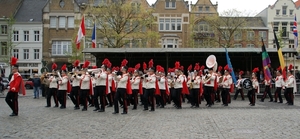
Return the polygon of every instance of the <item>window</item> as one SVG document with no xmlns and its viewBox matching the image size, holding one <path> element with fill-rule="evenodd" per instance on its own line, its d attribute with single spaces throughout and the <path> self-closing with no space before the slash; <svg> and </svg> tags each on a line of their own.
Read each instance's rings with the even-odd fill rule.
<svg viewBox="0 0 300 139">
<path fill-rule="evenodd" d="M 181 31 L 181 28 L 182 20 L 177 18 L 168 18 L 164 19 L 159 19 L 159 30 L 162 31 Z"/>
<path fill-rule="evenodd" d="M 56 55 L 57 57 L 57 55 L 64 56 L 62 55 L 66 56 L 67 53 L 71 53 L 72 52 L 71 41 L 53 41 L 52 44 L 52 55 Z"/>
<path fill-rule="evenodd" d="M 254 40 L 254 31 L 247 31 L 247 39 L 250 40 Z"/>
<path fill-rule="evenodd" d="M 105 39 L 101 38 L 97 40 L 98 46 L 98 48 L 103 48 L 104 46 L 104 40 Z"/>
<path fill-rule="evenodd" d="M 176 2 L 174 1 L 166 1 L 165 6 L 165 8 L 173 8 L 171 9 L 176 8 Z"/>
<path fill-rule="evenodd" d="M 234 44 L 234 47 L 237 48 L 242 48 L 242 44 Z"/>
<path fill-rule="evenodd" d="M 201 6 L 199 6 L 198 9 L 199 11 L 203 11 L 203 7 Z"/>
<path fill-rule="evenodd" d="M 183 22 L 188 22 L 188 17 L 183 17 Z"/>
<path fill-rule="evenodd" d="M 93 19 L 91 17 L 87 17 L 86 19 L 85 17 L 85 26 L 88 28 L 93 28 Z M 109 22 L 112 23 L 114 22 Z"/>
<path fill-rule="evenodd" d="M 288 22 L 282 22 L 282 26 L 287 26 Z"/>
<path fill-rule="evenodd" d="M 289 35 L 287 31 L 287 27 L 285 26 L 283 26 L 282 29 L 282 37 L 289 37 Z"/>
<path fill-rule="evenodd" d="M 29 49 L 23 49 L 23 59 L 29 59 Z"/>
<path fill-rule="evenodd" d="M 29 41 L 29 31 L 24 31 L 24 41 Z"/>
<path fill-rule="evenodd" d="M 276 15 L 279 15 L 280 11 L 281 10 L 276 10 Z"/>
<path fill-rule="evenodd" d="M 207 7 L 205 8 L 207 12 L 210 10 L 210 7 Z"/>
<path fill-rule="evenodd" d="M 13 31 L 13 41 L 19 41 L 19 31 Z"/>
<path fill-rule="evenodd" d="M 256 46 L 253 44 L 247 44 L 247 47 L 250 48 L 254 48 Z"/>
<path fill-rule="evenodd" d="M 7 34 L 7 25 L 1 25 L 1 34 Z"/>
<path fill-rule="evenodd" d="M 19 58 L 19 49 L 13 49 L 13 56 L 17 58 Z"/>
<path fill-rule="evenodd" d="M 50 17 L 50 28 L 56 28 L 57 22 L 56 20 L 58 19 L 55 17 Z"/>
<path fill-rule="evenodd" d="M 294 22 L 290 22 L 290 31 L 293 31 L 294 29 Z"/>
<path fill-rule="evenodd" d="M 282 11 L 282 15 L 286 15 L 287 13 L 287 6 L 283 6 Z"/>
<path fill-rule="evenodd" d="M 178 39 L 164 39 L 162 40 L 163 44 L 163 48 L 178 48 Z"/>
<path fill-rule="evenodd" d="M 259 31 L 259 35 L 260 39 L 259 37 L 260 40 L 262 38 L 265 42 L 267 39 L 267 32 L 265 31 Z"/>
<path fill-rule="evenodd" d="M 39 31 L 34 31 L 34 41 L 40 41 L 40 37 L 39 39 L 40 35 Z"/>
<path fill-rule="evenodd" d="M 235 31 L 234 34 L 234 40 L 241 40 L 242 38 L 242 32 L 240 31 Z"/>
<path fill-rule="evenodd" d="M 68 28 L 74 28 L 74 17 L 68 17 Z"/>
<path fill-rule="evenodd" d="M 40 53 L 39 49 L 34 49 L 34 59 L 39 59 L 40 55 L 39 57 L 40 54 L 39 51 Z"/>
<path fill-rule="evenodd" d="M 208 25 L 205 21 L 200 21 L 202 22 L 197 22 L 199 23 L 195 25 L 195 27 L 194 31 L 199 32 L 210 32 L 211 30 L 210 25 L 209 27 L 209 23 Z"/>
<path fill-rule="evenodd" d="M 210 40 L 206 39 L 195 39 L 194 42 L 194 47 L 197 48 L 210 48 L 211 47 L 211 43 Z"/>
<path fill-rule="evenodd" d="M 1 55 L 6 55 L 4 56 L 8 55 L 8 53 L 7 42 L 1 42 Z"/>
<path fill-rule="evenodd" d="M 293 10 L 290 10 L 290 15 L 293 15 Z"/>
<path fill-rule="evenodd" d="M 59 28 L 65 28 L 66 26 L 66 17 L 59 17 Z"/>
</svg>

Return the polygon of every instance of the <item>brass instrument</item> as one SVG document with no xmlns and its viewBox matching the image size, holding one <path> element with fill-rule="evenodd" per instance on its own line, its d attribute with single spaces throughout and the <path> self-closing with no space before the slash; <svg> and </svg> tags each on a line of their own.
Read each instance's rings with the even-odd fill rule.
<svg viewBox="0 0 300 139">
<path fill-rule="evenodd" d="M 192 81 L 189 85 L 189 89 L 193 89 L 193 84 Z"/>
</svg>

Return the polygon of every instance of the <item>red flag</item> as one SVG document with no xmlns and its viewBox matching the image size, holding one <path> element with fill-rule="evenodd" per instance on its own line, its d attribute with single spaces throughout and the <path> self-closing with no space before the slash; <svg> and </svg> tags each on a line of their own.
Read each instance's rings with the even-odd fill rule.
<svg viewBox="0 0 300 139">
<path fill-rule="evenodd" d="M 80 48 L 80 44 L 81 40 L 85 35 L 85 29 L 84 20 L 84 16 L 83 16 L 80 24 L 78 32 L 76 38 L 75 43 L 77 47 L 78 51 Z"/>
</svg>

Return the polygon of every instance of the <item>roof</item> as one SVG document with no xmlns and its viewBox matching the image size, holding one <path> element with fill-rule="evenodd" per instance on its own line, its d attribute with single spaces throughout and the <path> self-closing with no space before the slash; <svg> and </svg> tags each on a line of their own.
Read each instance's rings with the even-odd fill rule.
<svg viewBox="0 0 300 139">
<path fill-rule="evenodd" d="M 0 18 L 4 17 L 3 16 L 7 17 L 14 16 L 19 7 L 19 6 L 22 2 L 22 0 L 0 0 L 0 6 L 1 4 L 0 13 Z"/>
<path fill-rule="evenodd" d="M 15 17 L 16 22 L 28 22 L 32 19 L 34 19 L 30 22 L 42 22 L 42 10 L 47 1 L 48 0 L 23 0 L 23 2 L 20 8 L 16 14 Z"/>
<path fill-rule="evenodd" d="M 266 26 L 263 21 L 261 17 L 222 17 L 222 16 L 219 18 L 234 18 L 231 20 L 235 20 L 237 18 L 241 18 L 238 20 L 245 20 L 241 22 L 247 21 L 247 22 L 246 26 L 248 27 L 255 28 L 266 27 Z"/>
<path fill-rule="evenodd" d="M 213 52 L 218 53 L 224 53 L 226 49 L 222 48 L 178 48 L 174 49 L 170 48 L 86 48 L 81 52 L 86 53 L 191 53 L 195 52 L 194 53 L 198 52 L 199 53 L 209 53 Z M 263 50 L 260 48 L 227 48 L 228 52 L 233 53 L 259 53 Z M 295 49 L 291 48 L 282 48 L 282 52 L 285 53 L 297 53 L 297 51 Z M 277 49 L 275 48 L 267 48 L 267 52 L 277 52 Z"/>
</svg>

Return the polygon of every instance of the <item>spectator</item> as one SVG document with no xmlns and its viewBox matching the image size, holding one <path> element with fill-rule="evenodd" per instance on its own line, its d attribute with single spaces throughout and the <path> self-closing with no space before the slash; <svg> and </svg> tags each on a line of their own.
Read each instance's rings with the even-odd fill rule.
<svg viewBox="0 0 300 139">
<path fill-rule="evenodd" d="M 47 73 L 43 73 L 40 78 L 41 80 L 41 87 L 42 97 L 46 97 L 45 86 L 45 81 L 44 80 L 46 75 L 45 74 Z"/>
<path fill-rule="evenodd" d="M 34 94 L 34 99 L 38 99 L 39 97 L 39 89 L 41 85 L 41 81 L 37 74 L 35 74 L 33 80 L 32 79 L 33 84 Z"/>
</svg>

